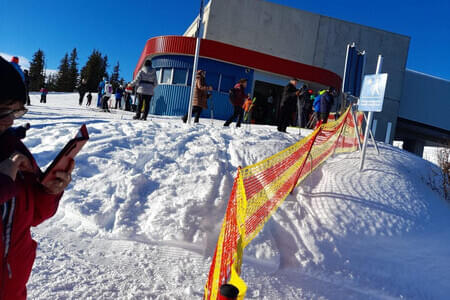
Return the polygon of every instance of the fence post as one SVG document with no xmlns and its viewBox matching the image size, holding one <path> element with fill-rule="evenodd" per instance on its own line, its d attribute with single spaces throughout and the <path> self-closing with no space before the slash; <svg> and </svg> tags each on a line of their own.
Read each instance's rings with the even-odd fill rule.
<svg viewBox="0 0 450 300">
<path fill-rule="evenodd" d="M 357 122 L 353 109 L 353 103 L 351 106 L 351 112 L 352 118 L 354 125 L 355 130 L 355 134 L 357 138 L 358 144 L 358 148 L 360 151 L 362 150 L 360 134 L 359 133 Z"/>
<path fill-rule="evenodd" d="M 380 154 L 380 152 L 377 145 L 376 141 L 374 139 L 373 134 L 371 129 L 370 128 L 369 132 L 371 139 L 374 145 L 378 155 Z M 368 126 L 368 121 L 366 115 L 363 113 L 366 123 L 366 126 Z"/>
<path fill-rule="evenodd" d="M 292 194 L 301 175 L 301 173 L 308 157 L 309 156 L 316 139 L 316 138 L 321 131 L 322 129 L 322 124 L 318 129 L 317 133 L 314 136 L 311 141 L 311 144 L 309 148 L 306 156 L 299 170 L 294 183 L 290 192 L 290 194 Z"/>
<path fill-rule="evenodd" d="M 334 157 L 335 155 L 335 151 L 337 147 L 339 139 L 342 133 L 343 129 L 346 124 L 346 122 L 348 115 L 349 111 L 348 110 L 345 118 L 343 121 L 343 123 L 339 131 L 339 134 L 335 143 L 332 156 Z"/>
</svg>

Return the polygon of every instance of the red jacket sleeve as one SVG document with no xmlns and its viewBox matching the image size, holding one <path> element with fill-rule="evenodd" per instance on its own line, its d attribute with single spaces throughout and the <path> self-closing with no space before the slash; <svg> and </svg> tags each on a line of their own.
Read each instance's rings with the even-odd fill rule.
<svg viewBox="0 0 450 300">
<path fill-rule="evenodd" d="M 8 176 L 3 174 L 0 174 L 0 204 L 2 204 L 8 201 L 15 196 L 17 192 L 16 189 L 14 181 Z"/>
<path fill-rule="evenodd" d="M 63 193 L 57 195 L 47 194 L 42 185 L 37 182 L 34 187 L 34 212 L 32 226 L 36 226 L 40 224 L 46 220 L 50 218 L 55 214 L 57 210 L 59 205 L 59 201 L 63 194 Z"/>
</svg>

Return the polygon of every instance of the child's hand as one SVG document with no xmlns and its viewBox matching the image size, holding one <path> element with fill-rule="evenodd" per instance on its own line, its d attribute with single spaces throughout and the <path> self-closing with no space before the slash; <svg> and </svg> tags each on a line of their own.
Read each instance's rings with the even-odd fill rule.
<svg viewBox="0 0 450 300">
<path fill-rule="evenodd" d="M 34 172 L 31 163 L 27 157 L 22 154 L 15 152 L 7 159 L 1 162 L 0 163 L 0 173 L 1 173 L 8 176 L 14 181 L 15 181 L 17 175 L 17 171 Z"/>
<path fill-rule="evenodd" d="M 47 192 L 47 193 L 55 195 L 59 194 L 64 191 L 64 190 L 68 185 L 71 181 L 72 177 L 71 178 L 71 174 L 74 168 L 75 164 L 74 160 L 72 160 L 69 166 L 69 167 L 68 171 L 56 171 L 54 174 L 56 178 L 56 179 L 50 181 L 43 184 Z"/>
</svg>

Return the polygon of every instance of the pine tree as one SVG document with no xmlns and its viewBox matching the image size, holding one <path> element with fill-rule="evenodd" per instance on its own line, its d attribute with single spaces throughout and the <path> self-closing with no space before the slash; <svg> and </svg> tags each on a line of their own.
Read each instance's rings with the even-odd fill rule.
<svg viewBox="0 0 450 300">
<path fill-rule="evenodd" d="M 75 47 L 70 54 L 69 63 L 69 68 L 70 78 L 69 83 L 70 81 L 70 87 L 69 91 L 73 91 L 76 89 L 78 82 L 78 64 L 77 59 L 78 61 L 77 51 Z"/>
<path fill-rule="evenodd" d="M 45 74 L 44 70 L 45 64 L 45 59 L 44 52 L 40 49 L 38 49 L 34 54 L 31 62 L 30 63 L 29 78 L 30 76 L 30 91 L 39 91 L 42 86 L 43 86 L 45 78 Z"/>
<path fill-rule="evenodd" d="M 114 91 L 115 90 L 119 87 L 120 84 L 119 79 L 120 74 L 119 76 L 120 66 L 118 61 L 117 63 L 113 69 L 113 74 L 112 72 L 110 80 Z"/>
<path fill-rule="evenodd" d="M 62 60 L 58 69 L 58 72 L 56 84 L 56 91 L 61 92 L 72 92 L 71 87 L 71 78 L 68 53 L 66 53 Z"/>
<path fill-rule="evenodd" d="M 107 67 L 107 56 L 103 57 L 99 51 L 94 49 L 91 55 L 90 55 L 86 64 L 81 70 L 80 74 L 82 79 L 86 79 L 87 85 L 88 90 L 92 92 L 96 92 L 99 84 L 103 77 L 107 77 L 106 69 Z"/>
<path fill-rule="evenodd" d="M 50 74 L 47 76 L 46 85 L 47 89 L 50 91 L 56 91 L 57 85 L 57 74 Z"/>
</svg>

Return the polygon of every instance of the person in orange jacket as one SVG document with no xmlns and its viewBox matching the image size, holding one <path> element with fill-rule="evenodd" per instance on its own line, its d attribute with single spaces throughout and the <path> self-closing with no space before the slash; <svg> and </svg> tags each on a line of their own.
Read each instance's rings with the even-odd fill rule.
<svg viewBox="0 0 450 300">
<path fill-rule="evenodd" d="M 244 123 L 251 123 L 251 115 L 254 104 L 254 100 L 256 100 L 256 97 L 253 101 L 250 95 L 249 93 L 248 96 L 244 103 L 242 107 L 244 110 Z"/>
</svg>

